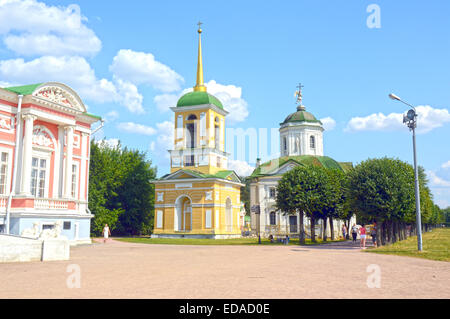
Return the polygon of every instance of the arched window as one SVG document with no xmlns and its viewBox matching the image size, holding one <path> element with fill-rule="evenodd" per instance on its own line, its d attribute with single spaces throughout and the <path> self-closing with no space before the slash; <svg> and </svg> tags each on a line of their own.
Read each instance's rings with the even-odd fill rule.
<svg viewBox="0 0 450 319">
<path fill-rule="evenodd" d="M 276 214 L 275 212 L 271 212 L 270 215 L 270 225 L 276 225 Z"/>
<path fill-rule="evenodd" d="M 287 151 L 287 138 L 285 137 L 283 137 L 283 147 L 285 154 Z"/>
<path fill-rule="evenodd" d="M 193 120 L 197 120 L 197 119 L 196 115 L 192 114 L 188 116 L 187 120 L 189 121 Z"/>
<path fill-rule="evenodd" d="M 310 147 L 311 149 L 315 149 L 315 138 L 314 136 L 310 136 Z"/>
</svg>

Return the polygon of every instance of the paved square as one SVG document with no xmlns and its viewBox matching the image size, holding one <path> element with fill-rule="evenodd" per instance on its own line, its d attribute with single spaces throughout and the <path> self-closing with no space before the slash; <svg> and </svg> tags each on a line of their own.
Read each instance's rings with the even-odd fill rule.
<svg viewBox="0 0 450 319">
<path fill-rule="evenodd" d="M 207 298 L 363 298 L 450 298 L 450 263 L 414 258 L 364 253 L 350 243 L 331 244 L 311 247 L 282 246 L 193 246 L 154 245 L 127 243 L 112 240 L 106 244 L 99 243 L 71 248 L 71 261 L 0 264 L 0 298 Z M 71 274 L 67 272 L 67 267 L 72 264 L 80 265 L 81 274 L 81 288 L 67 288 L 67 279 Z M 367 279 L 370 274 L 366 270 L 370 264 L 379 265 L 381 270 L 381 288 L 368 288 Z"/>
</svg>

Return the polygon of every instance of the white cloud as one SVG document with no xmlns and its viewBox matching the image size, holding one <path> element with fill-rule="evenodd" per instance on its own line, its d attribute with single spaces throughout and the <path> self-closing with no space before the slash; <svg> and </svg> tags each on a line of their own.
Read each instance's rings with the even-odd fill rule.
<svg viewBox="0 0 450 319">
<path fill-rule="evenodd" d="M 5 78 L 9 82 L 27 84 L 54 81 L 65 83 L 75 89 L 80 96 L 84 99 L 86 98 L 98 102 L 110 102 L 118 99 L 116 89 L 113 83 L 105 79 L 97 79 L 94 71 L 86 60 L 81 57 L 61 57 L 45 56 L 27 62 L 20 58 L 0 61 L 0 78 Z"/>
<path fill-rule="evenodd" d="M 76 56 L 68 57 L 64 56 L 62 57 L 44 56 L 27 62 L 21 58 L 0 61 L 0 78 L 6 78 L 10 82 L 26 84 L 53 81 L 61 82 L 70 86 L 80 95 L 83 100 L 87 99 L 92 101 L 101 103 L 114 102 L 119 103 L 127 108 L 130 112 L 140 114 L 144 113 L 144 109 L 142 105 L 143 97 L 138 91 L 137 87 L 133 84 L 116 78 L 113 82 L 106 79 L 97 79 L 95 72 L 85 58 Z"/>
<path fill-rule="evenodd" d="M 114 58 L 109 70 L 113 72 L 114 76 L 128 82 L 138 85 L 143 84 L 147 84 L 158 90 L 165 92 L 171 92 L 181 90 L 180 84 L 185 80 L 183 78 L 169 67 L 160 62 L 155 60 L 154 56 L 150 53 L 138 52 L 121 49 Z"/>
<path fill-rule="evenodd" d="M 154 128 L 140 124 L 139 124 L 132 122 L 122 122 L 117 125 L 117 128 L 122 131 L 128 132 L 129 133 L 133 133 L 142 135 L 146 135 L 150 136 L 151 135 L 155 135 L 157 131 Z"/>
<path fill-rule="evenodd" d="M 170 155 L 167 150 L 173 149 L 174 137 L 174 123 L 171 121 L 164 121 L 156 124 L 157 133 L 156 143 L 152 141 L 153 145 L 153 151 L 158 155 L 163 155 L 166 159 L 170 159 Z"/>
<path fill-rule="evenodd" d="M 119 79 L 115 79 L 116 84 L 118 93 L 120 97 L 119 98 L 120 103 L 126 107 L 130 112 L 140 114 L 145 113 L 142 103 L 143 103 L 143 96 L 138 92 L 138 88 L 133 84 L 129 82 Z"/>
<path fill-rule="evenodd" d="M 228 162 L 228 169 L 233 170 L 241 177 L 246 177 L 250 175 L 252 175 L 251 174 L 255 168 L 249 165 L 246 161 L 236 160 L 231 160 L 231 158 Z"/>
<path fill-rule="evenodd" d="M 450 187 L 450 181 L 447 180 L 439 176 L 433 171 L 430 170 L 426 172 L 429 179 L 430 187 L 442 187 L 447 188 L 445 187 Z"/>
<path fill-rule="evenodd" d="M 164 112 L 168 111 L 170 107 L 175 107 L 180 96 L 179 95 L 171 94 L 162 94 L 154 97 L 154 103 L 156 104 L 157 108 L 160 112 Z"/>
<path fill-rule="evenodd" d="M 109 112 L 104 116 L 104 119 L 108 122 L 112 122 L 119 118 L 119 116 L 120 116 L 118 112 L 114 110 L 113 110 Z"/>
<path fill-rule="evenodd" d="M 228 123 L 233 124 L 233 123 L 245 121 L 245 120 L 249 114 L 247 106 L 247 102 L 242 98 L 242 88 L 234 85 L 224 85 L 220 84 L 213 80 L 212 80 L 205 84 L 208 92 L 216 97 L 221 101 L 223 105 L 225 110 L 229 112 L 227 119 Z"/>
<path fill-rule="evenodd" d="M 443 163 L 441 167 L 444 169 L 450 169 L 450 161 L 445 162 L 444 165 Z"/>
<path fill-rule="evenodd" d="M 326 131 L 330 131 L 334 129 L 336 125 L 336 121 L 330 117 L 327 117 L 319 120 L 323 123 L 323 126 Z"/>
<path fill-rule="evenodd" d="M 345 130 L 349 132 L 366 131 L 390 131 L 405 130 L 409 129 L 403 124 L 403 114 L 399 113 L 392 113 L 386 116 L 382 113 L 374 114 L 364 117 L 355 117 L 350 120 Z M 446 109 L 436 109 L 428 106 L 417 106 L 416 108 L 418 115 L 417 133 L 426 133 L 434 129 L 442 126 L 446 123 L 450 122 L 450 112 Z"/>
<path fill-rule="evenodd" d="M 66 7 L 60 6 L 47 6 L 45 3 L 34 0 L 0 0 L 0 33 L 7 48 L 17 53 L 25 56 L 36 55 L 51 55 L 55 56 L 70 55 L 92 56 L 101 50 L 101 42 L 94 32 L 85 25 L 87 18 L 81 15 L 80 8 L 78 5 L 72 4 Z"/>
</svg>

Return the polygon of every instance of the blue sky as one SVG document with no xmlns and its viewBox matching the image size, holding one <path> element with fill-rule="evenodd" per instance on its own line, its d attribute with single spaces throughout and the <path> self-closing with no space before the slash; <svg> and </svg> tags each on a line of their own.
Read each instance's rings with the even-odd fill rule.
<svg viewBox="0 0 450 319">
<path fill-rule="evenodd" d="M 91 112 L 106 118 L 105 127 L 98 133 L 97 138 L 105 137 L 113 144 L 118 138 L 123 145 L 146 151 L 158 168 L 158 176 L 168 172 L 168 161 L 166 149 L 170 148 L 173 114 L 169 109 L 180 95 L 195 84 L 197 44 L 196 22 L 204 22 L 202 38 L 204 70 L 209 91 L 219 97 L 231 113 L 227 125 L 236 128 L 276 128 L 296 107 L 293 94 L 299 81 L 303 84 L 304 105 L 318 118 L 326 120 L 328 130 L 324 134 L 324 153 L 339 161 L 351 161 L 356 164 L 368 158 L 388 156 L 412 162 L 412 136 L 401 122 L 401 115 L 408 107 L 387 97 L 392 91 L 413 105 L 419 105 L 418 161 L 427 171 L 435 201 L 442 207 L 450 205 L 450 70 L 449 1 L 206 1 L 202 2 L 172 1 L 38 1 L 0 0 L 0 86 L 26 84 L 47 81 L 59 81 L 70 85 L 80 94 Z M 232 154 L 232 167 L 242 172 L 249 172 L 256 158 L 246 158 L 247 163 L 237 160 L 235 150 L 229 150 Z M 368 28 L 367 20 L 375 11 L 366 11 L 370 4 L 377 4 L 380 14 L 380 28 Z"/>
</svg>

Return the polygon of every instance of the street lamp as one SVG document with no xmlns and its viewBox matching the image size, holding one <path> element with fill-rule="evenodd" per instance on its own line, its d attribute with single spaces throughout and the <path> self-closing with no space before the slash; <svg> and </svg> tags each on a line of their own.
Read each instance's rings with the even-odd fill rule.
<svg viewBox="0 0 450 319">
<path fill-rule="evenodd" d="M 417 113 L 415 107 L 404 101 L 396 95 L 391 93 L 389 96 L 391 99 L 396 100 L 405 104 L 412 108 L 407 113 L 403 118 L 403 123 L 407 125 L 408 128 L 412 131 L 413 135 L 413 149 L 414 161 L 415 183 L 415 188 L 416 210 L 416 222 L 418 245 L 418 250 L 422 252 L 422 233 L 421 222 L 420 201 L 419 182 L 418 175 L 418 171 L 416 151 L 416 146 L 415 129 L 417 126 Z"/>
</svg>

